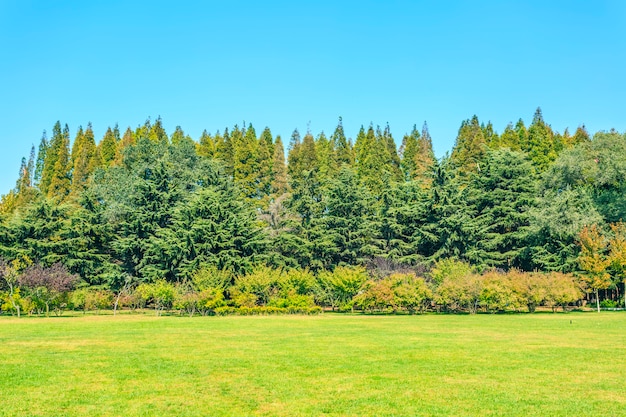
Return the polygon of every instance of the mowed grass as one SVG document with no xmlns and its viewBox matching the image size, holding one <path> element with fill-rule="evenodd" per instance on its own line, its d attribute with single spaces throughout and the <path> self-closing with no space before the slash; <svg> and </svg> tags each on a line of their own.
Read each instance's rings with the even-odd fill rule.
<svg viewBox="0 0 626 417">
<path fill-rule="evenodd" d="M 59 318 L 0 318 L 0 416 L 443 416 L 523 416 L 626 415 L 626 313 L 573 313 L 563 314 L 450 316 L 446 315 L 405 316 L 358 316 L 327 314 L 317 317 L 155 317 L 136 315 Z"/>
</svg>

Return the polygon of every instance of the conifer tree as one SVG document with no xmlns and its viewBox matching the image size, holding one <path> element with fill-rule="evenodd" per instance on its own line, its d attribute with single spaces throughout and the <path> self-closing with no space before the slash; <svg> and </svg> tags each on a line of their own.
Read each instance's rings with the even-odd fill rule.
<svg viewBox="0 0 626 417">
<path fill-rule="evenodd" d="M 295 129 L 292 134 L 290 140 L 288 147 L 287 162 L 287 170 L 290 180 L 293 181 L 297 179 L 302 174 L 301 155 L 300 157 L 301 149 L 301 138 L 298 129 Z"/>
<path fill-rule="evenodd" d="M 271 193 L 271 189 L 273 169 L 273 155 L 268 146 L 267 138 L 262 135 L 259 139 L 257 146 L 258 152 L 257 190 L 257 197 L 263 200 L 263 206 L 267 206 L 269 196 Z M 267 128 L 263 132 L 269 131 Z M 272 149 L 274 147 L 272 143 Z"/>
<path fill-rule="evenodd" d="M 240 188 L 244 196 L 250 199 L 258 198 L 257 191 L 257 187 L 259 180 L 259 154 L 258 141 L 254 128 L 251 124 L 244 132 L 237 129 L 233 129 L 233 175 L 234 181 Z"/>
<path fill-rule="evenodd" d="M 169 142 L 168 136 L 163 126 L 162 121 L 160 115 L 151 126 L 148 134 L 148 138 L 153 141 L 162 145 L 167 145 Z"/>
<path fill-rule="evenodd" d="M 550 126 L 545 123 L 542 114 L 541 109 L 537 108 L 532 123 L 529 127 L 528 132 L 528 144 L 525 150 L 536 167 L 541 171 L 545 170 L 551 162 L 555 160 L 557 156 L 557 152 L 555 148 L 554 138 L 554 134 Z"/>
<path fill-rule="evenodd" d="M 135 144 L 135 135 L 133 131 L 128 127 L 116 148 L 116 152 L 114 164 L 118 166 L 122 164 L 125 149 Z M 101 162 L 101 158 L 98 151 L 98 156 Z"/>
<path fill-rule="evenodd" d="M 259 138 L 259 141 L 265 141 L 265 145 L 267 148 L 270 155 L 274 155 L 274 142 L 273 137 L 271 131 L 269 127 L 265 127 Z"/>
<path fill-rule="evenodd" d="M 403 178 L 401 167 L 401 161 L 397 149 L 395 141 L 391 133 L 390 128 L 388 123 L 383 131 L 382 138 L 386 147 L 386 154 L 388 154 L 388 162 L 394 181 L 401 181 Z"/>
<path fill-rule="evenodd" d="M 23 158 L 21 164 L 18 178 L 14 192 L 15 196 L 15 204 L 14 208 L 19 208 L 24 207 L 36 199 L 37 195 L 37 191 L 34 187 L 33 179 L 34 171 L 35 147 L 32 146 L 29 159 Z M 13 212 L 13 209 L 9 210 Z"/>
<path fill-rule="evenodd" d="M 355 146 L 357 158 L 356 160 L 357 176 L 361 184 L 365 185 L 370 192 L 375 196 L 379 196 L 382 190 L 383 180 L 384 176 L 391 176 L 391 168 L 389 164 L 389 158 L 386 146 L 386 142 L 382 138 L 377 138 L 373 127 L 371 124 L 366 133 L 362 127 L 360 131 Z"/>
<path fill-rule="evenodd" d="M 410 134 L 404 136 L 400 150 L 401 158 L 401 165 L 405 181 L 406 180 L 412 180 L 415 178 L 416 170 L 416 161 L 418 153 L 418 141 L 420 134 L 415 124 Z"/>
<path fill-rule="evenodd" d="M 117 151 L 117 142 L 114 135 L 113 130 L 109 127 L 100 143 L 99 142 L 98 148 L 103 167 L 109 167 L 114 161 L 116 157 Z"/>
<path fill-rule="evenodd" d="M 34 177 L 34 184 L 39 186 L 42 176 L 46 155 L 49 145 L 47 138 L 46 131 L 44 130 L 38 149 L 36 162 L 35 166 Z"/>
<path fill-rule="evenodd" d="M 94 159 L 96 156 L 96 147 L 93 130 L 91 124 L 88 124 L 87 128 L 84 133 L 81 126 L 78 132 L 73 144 L 71 157 L 72 175 L 72 183 L 70 192 L 72 196 L 77 196 L 86 188 L 87 182 L 95 167 Z"/>
<path fill-rule="evenodd" d="M 233 140 L 237 140 L 241 136 L 241 132 L 236 125 L 231 134 L 226 127 L 223 136 L 217 135 L 215 136 L 216 150 L 215 157 L 224 162 L 225 170 L 228 175 L 233 175 L 234 151 Z"/>
<path fill-rule="evenodd" d="M 432 144 L 432 140 L 426 122 L 424 122 L 421 135 L 417 139 L 417 153 L 415 157 L 415 166 L 414 179 L 418 181 L 423 188 L 429 188 L 433 179 L 435 162 L 436 162 Z"/>
<path fill-rule="evenodd" d="M 171 142 L 173 145 L 177 145 L 182 141 L 189 137 L 185 135 L 185 134 L 181 127 L 180 126 L 176 126 L 175 131 L 172 133 L 171 138 Z"/>
<path fill-rule="evenodd" d="M 208 158 L 214 158 L 216 150 L 215 147 L 215 141 L 213 137 L 208 133 L 206 129 L 202 131 L 197 147 L 197 151 L 198 155 Z M 218 136 L 219 132 L 215 135 Z"/>
<path fill-rule="evenodd" d="M 354 152 L 350 143 L 346 138 L 344 131 L 341 117 L 339 117 L 339 121 L 337 126 L 331 138 L 331 142 L 336 150 L 336 160 L 339 168 L 344 165 L 352 166 L 354 163 Z"/>
<path fill-rule="evenodd" d="M 495 149 L 504 148 L 508 148 L 513 151 L 521 151 L 520 138 L 518 133 L 510 122 L 506 127 L 503 133 L 500 135 L 499 146 L 491 148 Z"/>
<path fill-rule="evenodd" d="M 318 157 L 319 173 L 320 180 L 324 183 L 335 176 L 338 171 L 336 156 L 332 141 L 328 139 L 323 132 L 317 137 L 315 144 L 316 153 Z"/>
<path fill-rule="evenodd" d="M 63 143 L 63 135 L 60 121 L 57 121 L 53 128 L 53 134 L 49 144 L 45 149 L 43 162 L 43 166 L 41 172 L 41 177 L 39 185 L 40 190 L 44 195 L 48 195 L 48 191 L 54 174 L 54 170 L 58 157 L 59 150 Z M 40 147 L 40 158 L 41 156 L 41 151 L 42 145 Z M 42 143 L 43 145 L 43 138 L 42 139 Z"/>
<path fill-rule="evenodd" d="M 53 145 L 55 158 L 50 178 L 50 183 L 46 194 L 48 198 L 60 202 L 64 201 L 70 191 L 71 177 L 69 162 L 70 153 L 69 148 L 70 141 L 69 136 L 69 128 L 65 124 L 62 134 Z"/>
<path fill-rule="evenodd" d="M 473 116 L 472 119 L 466 120 L 461 125 L 451 156 L 451 161 L 461 174 L 465 176 L 473 172 L 477 172 L 480 168 L 480 162 L 486 152 L 487 146 L 482 128 L 479 123 L 477 116 Z"/>
<path fill-rule="evenodd" d="M 303 139 L 299 153 L 300 169 L 306 171 L 313 171 L 317 172 L 319 167 L 319 163 L 316 148 L 315 141 L 312 134 L 309 132 L 307 132 Z"/>
<path fill-rule="evenodd" d="M 285 164 L 285 158 L 284 149 L 280 135 L 277 135 L 274 147 L 272 169 L 272 183 L 271 187 L 273 195 L 279 196 L 287 192 L 287 188 L 288 184 L 287 179 L 287 170 Z"/>
</svg>

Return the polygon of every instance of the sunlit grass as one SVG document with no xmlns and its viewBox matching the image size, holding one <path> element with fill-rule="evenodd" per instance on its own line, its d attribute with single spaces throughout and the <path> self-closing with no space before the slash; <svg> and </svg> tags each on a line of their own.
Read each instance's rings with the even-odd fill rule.
<svg viewBox="0 0 626 417">
<path fill-rule="evenodd" d="M 0 416 L 315 416 L 319 415 L 382 416 L 474 416 L 478 415 L 523 416 L 619 415 L 626 407 L 623 384 L 626 379 L 626 315 L 622 313 L 575 313 L 563 314 L 451 316 L 443 315 L 409 316 L 346 316 L 329 314 L 313 317 L 156 317 L 136 315 L 59 318 L 0 318 Z"/>
</svg>

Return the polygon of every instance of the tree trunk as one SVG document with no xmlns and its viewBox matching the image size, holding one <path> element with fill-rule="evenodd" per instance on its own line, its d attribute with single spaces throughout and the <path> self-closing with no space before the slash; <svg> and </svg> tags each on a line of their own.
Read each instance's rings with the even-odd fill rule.
<svg viewBox="0 0 626 417">
<path fill-rule="evenodd" d="M 595 292 L 596 298 L 597 311 L 599 314 L 600 310 L 599 295 L 599 292 L 596 288 Z"/>
</svg>

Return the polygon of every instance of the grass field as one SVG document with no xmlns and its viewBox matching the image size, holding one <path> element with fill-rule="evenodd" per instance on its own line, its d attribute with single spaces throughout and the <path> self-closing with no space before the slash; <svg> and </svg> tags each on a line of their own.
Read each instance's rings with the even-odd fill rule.
<svg viewBox="0 0 626 417">
<path fill-rule="evenodd" d="M 626 416 L 626 313 L 572 313 L 568 314 L 503 315 L 347 316 L 330 314 L 314 317 L 156 317 L 137 315 L 58 318 L 0 318 L 0 416 L 317 416 L 321 415 L 372 416 Z"/>
</svg>

